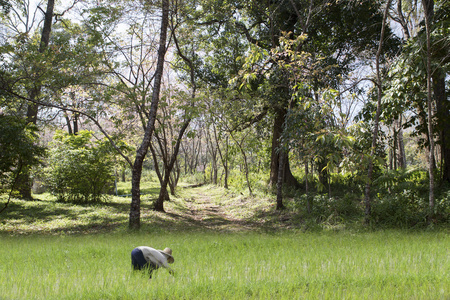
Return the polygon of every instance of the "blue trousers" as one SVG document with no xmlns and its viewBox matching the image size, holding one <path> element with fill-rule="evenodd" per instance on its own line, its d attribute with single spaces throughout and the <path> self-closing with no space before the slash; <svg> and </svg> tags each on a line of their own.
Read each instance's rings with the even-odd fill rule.
<svg viewBox="0 0 450 300">
<path fill-rule="evenodd" d="M 137 248 L 136 248 L 132 250 L 131 254 L 131 258 L 132 266 L 134 270 L 143 270 L 148 269 L 149 275 L 151 279 L 152 275 L 153 270 L 158 269 L 157 265 L 150 261 L 149 263 L 146 259 L 145 259 L 141 250 Z"/>
</svg>

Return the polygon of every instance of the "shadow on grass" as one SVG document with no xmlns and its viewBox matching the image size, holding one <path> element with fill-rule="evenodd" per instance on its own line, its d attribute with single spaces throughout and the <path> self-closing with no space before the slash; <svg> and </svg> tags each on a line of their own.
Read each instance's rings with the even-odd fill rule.
<svg viewBox="0 0 450 300">
<path fill-rule="evenodd" d="M 36 233 L 47 234 L 108 232 L 122 225 L 126 218 L 122 211 L 126 204 L 113 203 L 105 204 L 87 205 L 63 203 L 46 200 L 39 200 L 27 201 L 14 199 L 9 205 L 7 209 L 0 214 L 0 234 L 32 234 Z"/>
<path fill-rule="evenodd" d="M 131 199 L 127 197 L 114 197 L 105 203 L 97 204 L 81 204 L 63 203 L 52 200 L 37 200 L 33 201 L 13 200 L 7 209 L 0 216 L 0 234 L 14 235 L 19 234 L 83 234 L 104 233 L 119 230 L 127 230 L 128 226 L 130 205 Z M 259 209 L 254 209 L 248 217 L 235 217 L 226 212 L 228 208 L 215 203 L 210 197 L 206 201 L 204 192 L 192 188 L 193 197 L 177 198 L 165 202 L 166 212 L 157 212 L 153 210 L 153 203 L 158 192 L 155 188 L 151 187 L 151 194 L 141 196 L 141 231 L 149 232 L 166 231 L 193 231 L 216 232 L 256 231 L 260 230 L 264 232 L 290 227 L 294 216 L 285 211 L 279 211 Z M 249 210 L 243 204 L 242 210 Z"/>
</svg>

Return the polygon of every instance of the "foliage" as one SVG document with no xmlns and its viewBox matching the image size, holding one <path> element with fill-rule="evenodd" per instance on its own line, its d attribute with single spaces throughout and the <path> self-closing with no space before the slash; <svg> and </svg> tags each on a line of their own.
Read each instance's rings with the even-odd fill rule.
<svg viewBox="0 0 450 300">
<path fill-rule="evenodd" d="M 27 124 L 24 120 L 8 115 L 0 114 L 0 186 L 4 184 L 11 185 L 17 172 L 20 172 L 23 164 L 30 166 L 35 166 L 39 164 L 41 159 L 45 154 L 45 148 L 37 144 L 38 136 L 37 128 L 32 124 Z"/>
<path fill-rule="evenodd" d="M 79 202 L 99 202 L 105 198 L 105 194 L 111 190 L 114 181 L 113 162 L 113 154 L 115 154 L 110 144 L 105 141 L 92 141 L 92 132 L 88 131 L 81 131 L 76 135 L 72 135 L 61 132 L 56 132 L 52 146 L 49 152 L 48 166 L 46 169 L 46 181 L 51 192 L 56 195 L 60 201 Z"/>
<path fill-rule="evenodd" d="M 429 211 L 428 196 L 428 176 L 426 170 L 416 169 L 409 170 L 401 169 L 399 170 L 386 171 L 374 181 L 374 187 L 377 192 L 377 199 L 374 203 L 373 210 L 373 222 L 378 225 L 390 227 L 404 228 L 423 227 L 428 224 L 427 216 Z M 448 186 L 444 186 L 436 196 L 436 201 L 435 214 L 438 219 L 432 221 L 436 223 L 444 223 L 449 221 L 450 203 L 448 195 L 449 191 Z"/>
<path fill-rule="evenodd" d="M 341 195 L 336 195 L 332 197 L 326 194 L 314 193 L 308 194 L 300 194 L 294 197 L 293 209 L 297 210 L 302 217 L 306 220 L 314 220 L 315 224 L 324 225 L 331 224 L 335 225 L 339 224 L 342 225 L 350 223 L 352 221 L 357 219 L 362 216 L 362 211 L 360 207 L 360 198 L 357 193 L 344 193 Z"/>
</svg>

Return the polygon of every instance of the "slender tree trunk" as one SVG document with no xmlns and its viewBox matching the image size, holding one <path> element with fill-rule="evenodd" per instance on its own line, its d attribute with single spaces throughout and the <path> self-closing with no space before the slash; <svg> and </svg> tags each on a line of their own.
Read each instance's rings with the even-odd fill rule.
<svg viewBox="0 0 450 300">
<path fill-rule="evenodd" d="M 66 120 L 66 122 L 68 130 L 68 134 L 71 135 L 73 134 L 73 132 L 71 124 L 70 118 L 67 111 L 66 112 L 65 109 L 63 113 Z"/>
<path fill-rule="evenodd" d="M 312 211 L 312 207 L 311 202 L 309 196 L 309 183 L 308 179 L 309 173 L 308 159 L 305 159 L 305 191 L 307 198 L 307 211 L 309 215 Z"/>
<path fill-rule="evenodd" d="M 407 23 L 404 18 L 402 8 L 402 0 L 397 0 L 397 10 L 398 20 L 402 28 L 404 36 L 404 39 L 407 40 L 410 38 L 410 35 Z"/>
<path fill-rule="evenodd" d="M 277 191 L 276 206 L 276 210 L 280 210 L 284 208 L 282 192 L 283 184 L 283 178 L 285 162 L 286 155 L 285 150 L 281 149 L 279 154 L 279 161 L 277 181 Z"/>
<path fill-rule="evenodd" d="M 398 143 L 398 166 L 403 169 L 406 168 L 406 158 L 404 142 L 403 135 L 402 116 L 400 115 L 397 121 L 398 127 L 397 139 Z"/>
<path fill-rule="evenodd" d="M 225 159 L 223 162 L 225 176 L 224 177 L 224 188 L 227 189 L 229 188 L 228 183 L 228 176 L 229 172 L 228 163 L 228 144 L 229 146 L 228 139 L 228 135 L 226 138 L 225 155 Z"/>
<path fill-rule="evenodd" d="M 232 138 L 235 142 L 239 149 L 243 157 L 244 165 L 244 171 L 248 188 L 250 197 L 251 196 L 253 196 L 251 185 L 249 178 L 249 171 L 246 153 L 245 152 L 242 146 L 243 143 L 245 139 L 245 135 L 242 139 L 241 142 L 237 141 L 237 139 L 231 134 L 230 134 Z"/>
<path fill-rule="evenodd" d="M 385 32 L 387 16 L 391 2 L 391 0 L 387 0 L 386 6 L 383 17 L 381 32 L 378 48 L 376 56 L 377 96 L 377 106 L 375 118 L 374 123 L 373 135 L 370 153 L 370 157 L 368 169 L 368 180 L 365 187 L 365 195 L 364 199 L 365 211 L 365 222 L 367 225 L 370 221 L 372 206 L 370 194 L 371 189 L 371 185 L 373 177 L 373 162 L 376 151 L 377 142 L 379 129 L 379 120 L 381 112 L 382 85 L 382 81 L 380 67 L 380 59 Z"/>
<path fill-rule="evenodd" d="M 398 156 L 397 152 L 398 142 L 398 132 L 396 124 L 396 121 L 394 124 L 394 136 L 392 153 L 392 157 L 391 157 L 393 165 L 393 170 L 397 170 L 398 168 Z"/>
<path fill-rule="evenodd" d="M 214 137 L 216 144 L 217 150 L 224 169 L 224 188 L 228 190 L 228 136 L 226 137 L 224 154 L 222 151 L 220 147 L 215 126 L 213 124 L 213 129 Z"/>
<path fill-rule="evenodd" d="M 166 200 L 168 196 L 167 190 L 167 186 L 169 182 L 171 173 L 177 158 L 182 138 L 191 120 L 189 119 L 185 121 L 179 133 L 172 155 L 169 162 L 165 167 L 164 178 L 162 182 L 159 196 L 154 206 L 154 210 L 164 212 L 164 200 Z"/>
<path fill-rule="evenodd" d="M 141 144 L 137 151 L 135 161 L 132 168 L 132 190 L 131 188 L 132 198 L 130 207 L 129 224 L 130 229 L 140 229 L 140 181 L 141 179 L 143 162 L 147 153 L 154 127 L 159 101 L 161 85 L 161 81 L 163 73 L 166 48 L 169 8 L 169 0 L 162 0 L 162 13 L 160 39 L 159 44 L 157 64 L 155 75 L 151 106 L 148 118 L 148 122 L 146 126 L 144 136 Z"/>
<path fill-rule="evenodd" d="M 433 118 L 432 101 L 432 85 L 431 78 L 432 80 L 431 61 L 431 27 L 434 9 L 434 0 L 422 0 L 422 4 L 425 12 L 425 18 L 427 53 L 427 62 L 426 66 L 427 72 L 427 100 L 428 124 L 429 146 L 429 208 L 428 221 L 431 222 L 434 216 L 435 201 L 434 190 L 434 143 L 433 126 L 432 122 Z"/>
<path fill-rule="evenodd" d="M 191 118 L 187 118 L 184 122 L 179 132 L 170 160 L 164 158 L 164 165 L 165 169 L 164 178 L 161 185 L 160 195 L 155 203 L 154 208 L 156 211 L 160 211 L 164 212 L 164 202 L 167 193 L 167 185 L 169 184 L 170 178 L 172 171 L 177 159 L 183 136 L 189 125 L 191 121 Z M 196 93 L 196 88 L 194 72 L 194 67 L 190 59 L 183 54 L 179 46 L 176 34 L 172 34 L 173 38 L 178 51 L 178 55 L 189 65 L 190 71 L 190 76 L 192 87 L 191 100 L 194 101 Z"/>
</svg>

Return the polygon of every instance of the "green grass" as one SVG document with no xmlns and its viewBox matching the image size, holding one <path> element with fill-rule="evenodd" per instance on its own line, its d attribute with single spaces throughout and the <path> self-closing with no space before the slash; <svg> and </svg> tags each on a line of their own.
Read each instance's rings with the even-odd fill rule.
<svg viewBox="0 0 450 300">
<path fill-rule="evenodd" d="M 144 186 L 150 193 L 142 197 L 141 214 L 142 229 L 137 233 L 127 230 L 130 199 L 125 197 L 112 197 L 105 205 L 77 205 L 56 202 L 50 195 L 40 195 L 38 201 L 23 201 L 14 199 L 0 216 L 0 299 L 252 299 L 450 299 L 450 241 L 448 228 L 417 232 L 397 230 L 372 232 L 359 226 L 329 230 L 305 231 L 305 225 L 290 211 L 275 212 L 271 198 L 253 198 L 212 186 L 203 186 L 199 188 L 180 188 L 177 196 L 165 203 L 166 213 L 151 211 L 151 202 L 157 195 L 151 183 Z M 173 278 L 164 270 L 158 270 L 151 281 L 144 274 L 131 272 L 130 254 L 133 247 L 147 245 L 161 249 L 171 246 L 175 258 L 174 269 L 177 275 Z"/>
<path fill-rule="evenodd" d="M 38 235 L 34 236 L 12 236 L 0 235 L 0 299 L 331 299 L 450 299 L 449 240 L 447 233 L 431 232 L 412 233 L 393 231 L 352 234 L 343 232 L 337 233 L 316 233 L 284 232 L 269 234 L 247 232 L 241 233 L 163 232 L 158 230 L 137 233 L 121 232 L 106 234 L 59 236 Z M 130 265 L 130 251 L 138 245 L 149 245 L 159 248 L 170 247 L 174 250 L 176 276 L 172 277 L 164 270 L 158 270 L 151 281 L 141 273 L 132 273 Z"/>
</svg>

